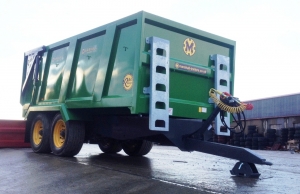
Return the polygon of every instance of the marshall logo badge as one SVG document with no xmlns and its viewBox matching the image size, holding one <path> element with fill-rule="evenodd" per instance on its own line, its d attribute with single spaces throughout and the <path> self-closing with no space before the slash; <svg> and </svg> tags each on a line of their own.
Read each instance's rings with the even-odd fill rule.
<svg viewBox="0 0 300 194">
<path fill-rule="evenodd" d="M 193 39 L 189 38 L 187 38 L 186 40 L 185 38 L 183 45 L 183 49 L 186 55 L 191 56 L 195 54 L 196 50 L 195 51 L 196 45 Z"/>
<path fill-rule="evenodd" d="M 123 85 L 124 89 L 128 91 L 129 90 L 132 88 L 133 84 L 133 76 L 131 74 L 127 74 L 124 78 L 123 81 Z"/>
</svg>

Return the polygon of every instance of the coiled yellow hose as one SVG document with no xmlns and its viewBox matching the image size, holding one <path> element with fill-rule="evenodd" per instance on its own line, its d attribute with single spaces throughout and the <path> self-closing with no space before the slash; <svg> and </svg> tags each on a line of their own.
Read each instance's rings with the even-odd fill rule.
<svg viewBox="0 0 300 194">
<path fill-rule="evenodd" d="M 248 105 L 240 102 L 238 102 L 239 106 L 235 107 L 233 107 L 229 106 L 224 103 L 218 98 L 216 94 L 219 94 L 221 98 L 222 97 L 228 98 L 227 97 L 229 96 L 227 96 L 223 93 L 214 89 L 215 88 L 211 88 L 209 92 L 209 96 L 212 98 L 215 103 L 221 110 L 232 113 L 237 113 L 241 112 L 245 110 L 247 106 Z"/>
</svg>

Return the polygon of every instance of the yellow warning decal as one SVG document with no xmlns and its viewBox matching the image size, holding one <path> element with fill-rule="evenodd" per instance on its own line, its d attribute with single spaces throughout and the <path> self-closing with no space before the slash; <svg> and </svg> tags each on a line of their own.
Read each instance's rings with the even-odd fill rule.
<svg viewBox="0 0 300 194">
<path fill-rule="evenodd" d="M 207 108 L 205 107 L 199 107 L 199 112 L 206 113 L 207 113 Z"/>
<path fill-rule="evenodd" d="M 193 39 L 189 38 L 188 38 L 184 40 L 183 45 L 183 49 L 186 55 L 191 56 L 195 54 L 196 50 L 196 44 Z"/>
<path fill-rule="evenodd" d="M 123 85 L 124 89 L 128 91 L 129 90 L 132 88 L 133 84 L 133 76 L 131 74 L 127 74 L 124 78 L 123 81 Z"/>
</svg>

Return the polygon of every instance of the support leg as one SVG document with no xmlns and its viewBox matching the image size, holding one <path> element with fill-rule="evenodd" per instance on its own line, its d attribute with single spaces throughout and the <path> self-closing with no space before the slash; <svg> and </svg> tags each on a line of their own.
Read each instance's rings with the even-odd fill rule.
<svg viewBox="0 0 300 194">
<path fill-rule="evenodd" d="M 230 172 L 233 175 L 243 177 L 254 178 L 258 178 L 260 175 L 260 173 L 258 173 L 257 169 L 254 163 L 243 162 L 239 161 L 241 162 L 237 162 L 234 167 Z"/>
</svg>

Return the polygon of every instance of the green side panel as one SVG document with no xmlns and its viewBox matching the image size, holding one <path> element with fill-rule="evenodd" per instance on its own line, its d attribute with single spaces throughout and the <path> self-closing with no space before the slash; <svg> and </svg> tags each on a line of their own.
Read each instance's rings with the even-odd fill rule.
<svg viewBox="0 0 300 194">
<path fill-rule="evenodd" d="M 132 96 L 133 92 L 132 88 L 134 83 L 133 72 L 135 63 L 136 43 L 137 31 L 137 27 L 136 23 L 131 25 L 122 27 L 117 29 L 117 34 L 119 37 L 115 59 L 113 66 L 113 69 L 109 85 L 108 96 L 112 97 L 117 96 L 117 97 L 124 96 Z"/>
<path fill-rule="evenodd" d="M 169 94 L 170 116 L 178 117 L 206 119 L 214 109 L 214 104 L 208 104 L 209 96 L 207 91 L 215 86 L 214 79 L 215 74 L 214 63 L 209 56 L 217 54 L 230 57 L 230 83 L 231 91 L 233 95 L 235 42 L 197 29 L 193 28 L 144 12 L 135 14 L 66 39 L 47 46 L 40 66 L 39 79 L 35 84 L 29 78 L 26 90 L 21 95 L 21 102 L 24 114 L 31 114 L 27 111 L 57 111 L 53 107 L 64 107 L 59 109 L 62 112 L 67 112 L 65 118 L 76 119 L 80 117 L 81 113 L 85 115 L 106 114 L 149 114 L 149 94 L 144 94 L 143 89 L 150 86 L 150 56 L 151 48 L 145 41 L 147 37 L 157 37 L 170 40 L 170 86 Z M 22 86 L 24 84 L 26 75 L 27 58 L 24 57 Z M 32 96 L 33 91 L 38 92 L 36 103 L 31 102 L 36 100 Z"/>
<path fill-rule="evenodd" d="M 26 89 L 21 95 L 21 97 L 20 101 L 22 105 L 29 103 L 31 103 L 32 99 L 33 84 L 33 80 L 31 79 L 29 79 L 28 82 Z M 32 77 L 32 71 L 29 76 Z"/>
<path fill-rule="evenodd" d="M 64 47 L 53 50 L 49 52 L 50 56 L 49 72 L 47 78 L 46 86 L 45 90 L 44 101 L 57 100 L 58 100 L 60 92 L 63 75 L 64 69 L 66 62 L 68 51 L 69 46 L 64 46 Z"/>
<path fill-rule="evenodd" d="M 157 20 L 156 16 L 145 14 L 146 15 L 145 19 L 143 39 L 153 36 L 159 37 L 170 41 L 170 99 L 170 115 L 178 117 L 198 118 L 205 119 L 213 112 L 214 105 L 208 103 L 209 97 L 208 93 L 210 89 L 215 87 L 214 78 L 214 63 L 210 58 L 211 55 L 218 54 L 230 57 L 231 71 L 231 85 L 233 87 L 234 57 L 234 42 L 228 41 L 224 43 L 221 38 L 195 29 L 190 29 L 196 32 L 194 33 L 184 30 L 190 28 L 174 22 L 163 19 Z M 148 86 L 150 73 L 149 66 L 149 47 L 145 42 L 142 46 L 142 54 L 140 76 L 141 85 Z M 149 111 L 147 104 L 149 103 L 149 99 L 147 95 L 143 94 L 142 88 L 140 88 L 139 93 L 138 107 L 137 112 L 146 113 Z M 231 87 L 231 93 L 234 89 Z"/>
<path fill-rule="evenodd" d="M 197 36 L 187 32 L 181 31 L 175 28 L 171 28 L 166 25 L 158 27 L 153 25 L 157 23 L 151 24 L 146 23 L 144 27 L 144 36 L 147 37 L 152 36 L 156 36 L 170 41 L 170 58 L 174 60 L 174 62 L 170 64 L 174 67 L 176 62 L 180 63 L 183 62 L 184 64 L 193 65 L 197 67 L 201 67 L 206 68 L 211 66 L 209 56 L 213 54 L 219 54 L 229 56 L 230 52 L 230 48 L 219 45 L 214 42 L 210 42 L 209 39 L 199 36 Z"/>
<path fill-rule="evenodd" d="M 69 98 L 73 98 L 92 97 L 95 83 L 100 61 L 102 47 L 104 38 L 104 34 L 101 34 L 94 37 L 88 37 L 88 39 L 84 39 L 79 41 L 78 46 L 79 54 L 78 58 L 75 63 L 77 64 L 72 68 L 76 68 L 76 74 L 74 78 L 73 83 L 72 89 Z"/>
</svg>

